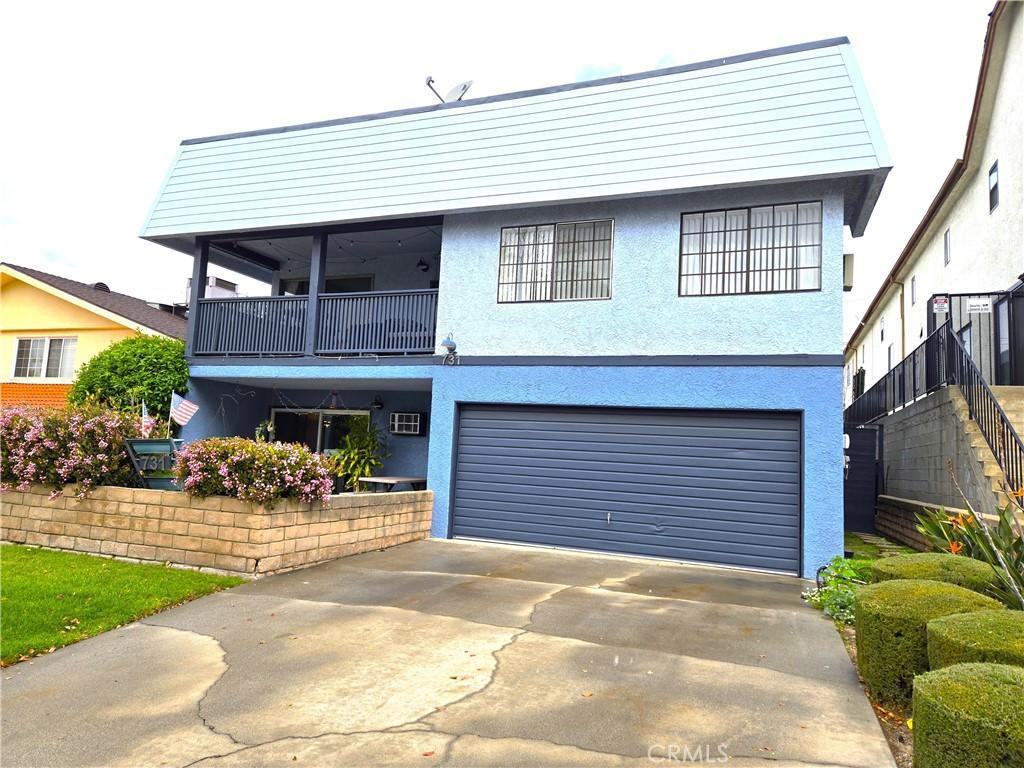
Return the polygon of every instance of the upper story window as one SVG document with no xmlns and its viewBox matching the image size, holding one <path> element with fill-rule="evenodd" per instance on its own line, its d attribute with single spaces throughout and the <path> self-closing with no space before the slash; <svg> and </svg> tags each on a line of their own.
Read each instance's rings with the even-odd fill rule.
<svg viewBox="0 0 1024 768">
<path fill-rule="evenodd" d="M 883 314 L 880 319 L 880 341 L 884 341 L 885 337 L 885 317 Z"/>
<path fill-rule="evenodd" d="M 996 161 L 989 170 L 988 179 L 989 201 L 990 213 L 997 207 L 999 202 L 998 171 L 998 161 Z"/>
<path fill-rule="evenodd" d="M 917 294 L 916 275 L 911 277 L 911 302 L 912 306 L 916 305 L 917 299 Z"/>
<path fill-rule="evenodd" d="M 17 378 L 37 378 L 70 379 L 74 372 L 74 361 L 77 341 L 75 337 L 41 338 L 18 338 L 13 376 Z"/>
<path fill-rule="evenodd" d="M 822 202 L 802 203 L 682 214 L 679 292 L 681 296 L 735 294 L 821 290 Z"/>
<path fill-rule="evenodd" d="M 611 294 L 612 220 L 602 220 L 502 228 L 498 280 L 498 303 L 600 299 L 609 298 Z"/>
<path fill-rule="evenodd" d="M 943 243 L 944 265 L 949 265 L 951 258 L 951 236 L 950 229 L 947 228 L 944 233 L 943 238 Z"/>
</svg>

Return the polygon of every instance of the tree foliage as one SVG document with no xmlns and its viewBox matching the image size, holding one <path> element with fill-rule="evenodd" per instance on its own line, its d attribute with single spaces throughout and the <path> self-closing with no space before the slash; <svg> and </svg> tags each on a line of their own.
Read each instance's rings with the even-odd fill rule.
<svg viewBox="0 0 1024 768">
<path fill-rule="evenodd" d="M 71 403 L 81 403 L 91 396 L 111 407 L 121 409 L 140 405 L 144 400 L 151 415 L 160 420 L 167 420 L 172 390 L 183 394 L 187 389 L 188 367 L 184 354 L 184 343 L 179 340 L 149 335 L 138 335 L 114 343 L 85 363 L 78 372 L 69 395 Z"/>
</svg>

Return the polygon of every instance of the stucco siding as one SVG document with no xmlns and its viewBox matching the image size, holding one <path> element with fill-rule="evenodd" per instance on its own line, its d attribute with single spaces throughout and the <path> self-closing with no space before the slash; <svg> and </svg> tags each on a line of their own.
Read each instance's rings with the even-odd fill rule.
<svg viewBox="0 0 1024 768">
<path fill-rule="evenodd" d="M 926 230 L 925 234 L 897 278 L 904 286 L 904 326 L 906 345 L 897 361 L 911 352 L 928 334 L 928 298 L 934 294 L 1002 291 L 1013 285 L 1024 271 L 1024 106 L 1020 95 L 1024 90 L 1024 12 L 1020 4 L 1010 3 L 1006 8 L 978 120 L 976 143 L 967 169 Z M 870 387 L 887 372 L 886 354 L 891 328 L 899 330 L 899 286 L 889 287 L 887 299 L 874 311 L 855 341 L 860 365 L 859 348 L 865 346 L 866 387 Z M 999 205 L 989 212 L 988 171 L 997 160 L 999 171 Z M 949 229 L 951 245 L 949 264 L 944 263 L 944 233 Z M 883 316 L 886 323 L 886 341 L 880 341 L 880 325 Z M 917 302 L 911 303 L 911 284 L 916 280 Z M 853 361 L 853 350 L 849 350 L 847 361 Z M 896 351 L 901 348 L 896 334 Z M 847 402 L 852 393 L 847 388 Z"/>
<path fill-rule="evenodd" d="M 142 233 L 150 238 L 510 207 L 832 175 L 863 176 L 886 170 L 890 161 L 847 42 L 836 39 L 778 51 L 706 62 L 650 73 L 381 115 L 185 143 L 178 153 Z"/>
<path fill-rule="evenodd" d="M 840 354 L 842 349 L 842 315 L 843 191 L 833 182 L 809 182 L 564 206 L 446 216 L 442 246 L 437 341 L 451 331 L 462 354 L 473 355 L 579 355 Z M 822 290 L 805 292 L 717 296 L 678 296 L 680 220 L 681 213 L 811 200 L 823 200 Z M 497 292 L 500 233 L 501 227 L 594 219 L 614 219 L 611 299 L 566 302 L 497 303 Z"/>
<path fill-rule="evenodd" d="M 388 416 L 393 411 L 409 411 L 429 413 L 431 396 L 429 391 L 380 391 L 372 389 L 294 389 L 276 390 L 269 378 L 260 386 L 244 385 L 193 377 L 189 383 L 189 399 L 201 407 L 196 415 L 181 431 L 181 437 L 187 441 L 212 436 L 253 436 L 258 425 L 270 418 L 272 409 L 328 408 L 369 411 L 373 422 L 386 436 L 388 456 L 379 474 L 420 476 L 426 473 L 430 423 L 428 418 L 428 433 L 422 436 L 397 436 L 388 434 Z M 384 408 L 375 411 L 371 405 L 379 396 Z M 333 407 L 330 398 L 332 390 L 335 394 Z"/>
<path fill-rule="evenodd" d="M 629 368 L 472 366 L 447 368 L 435 378 L 432 397 L 428 487 L 436 493 L 432 536 L 448 537 L 456 404 L 463 403 L 784 410 L 803 413 L 803 487 L 802 576 L 812 578 L 817 567 L 842 551 L 843 519 L 843 468 L 841 368 L 775 368 L 647 367 Z"/>
</svg>

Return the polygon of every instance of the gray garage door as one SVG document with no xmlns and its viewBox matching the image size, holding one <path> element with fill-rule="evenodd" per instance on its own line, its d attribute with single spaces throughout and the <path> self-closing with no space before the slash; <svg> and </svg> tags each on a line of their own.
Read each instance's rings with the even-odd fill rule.
<svg viewBox="0 0 1024 768">
<path fill-rule="evenodd" d="M 765 412 L 739 412 L 495 406 L 462 406 L 459 422 L 452 521 L 453 536 L 561 546 L 793 572 L 799 569 L 800 513 L 800 416 Z"/>
</svg>

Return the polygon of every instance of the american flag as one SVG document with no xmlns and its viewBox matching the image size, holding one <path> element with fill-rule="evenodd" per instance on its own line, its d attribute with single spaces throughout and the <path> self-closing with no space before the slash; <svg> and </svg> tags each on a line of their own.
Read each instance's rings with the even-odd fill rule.
<svg viewBox="0 0 1024 768">
<path fill-rule="evenodd" d="M 148 439 L 157 421 L 153 417 L 149 415 L 147 407 L 144 400 L 142 404 L 140 431 L 144 439 Z"/>
<path fill-rule="evenodd" d="M 179 426 L 185 426 L 199 409 L 199 406 L 176 393 L 172 392 L 170 412 L 170 416 Z"/>
</svg>

